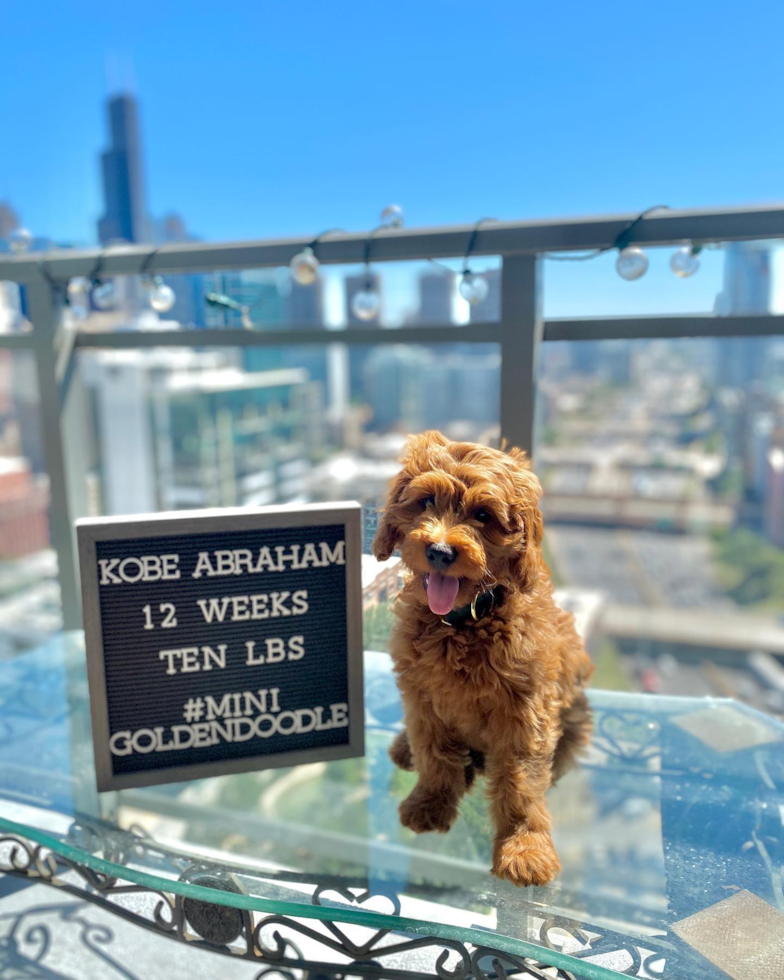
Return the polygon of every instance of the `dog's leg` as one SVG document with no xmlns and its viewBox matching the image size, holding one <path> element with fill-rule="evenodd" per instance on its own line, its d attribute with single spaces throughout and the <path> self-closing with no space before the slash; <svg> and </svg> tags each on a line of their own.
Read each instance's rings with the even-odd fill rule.
<svg viewBox="0 0 784 980">
<path fill-rule="evenodd" d="M 403 770 L 412 771 L 414 768 L 413 758 L 407 732 L 405 729 L 396 735 L 389 749 L 389 755 L 393 763 Z"/>
<path fill-rule="evenodd" d="M 492 813 L 496 829 L 494 845 L 492 873 L 517 885 L 544 885 L 551 881 L 561 868 L 550 834 L 551 820 L 545 801 L 545 793 L 551 782 L 551 769 L 548 757 L 523 759 L 501 753 L 488 756 L 487 772 Z"/>
<path fill-rule="evenodd" d="M 552 783 L 554 784 L 568 771 L 576 764 L 578 755 L 590 742 L 592 731 L 592 714 L 585 692 L 580 690 L 571 706 L 564 711 L 561 716 L 561 726 L 562 732 L 554 756 L 552 768 Z"/>
<path fill-rule="evenodd" d="M 399 811 L 402 824 L 417 833 L 432 831 L 445 832 L 449 830 L 457 815 L 457 808 L 460 798 L 468 787 L 466 763 L 467 750 L 449 731 L 423 710 L 407 720 L 407 728 L 414 762 L 419 778 L 417 784 L 411 793 L 400 805 Z"/>
</svg>

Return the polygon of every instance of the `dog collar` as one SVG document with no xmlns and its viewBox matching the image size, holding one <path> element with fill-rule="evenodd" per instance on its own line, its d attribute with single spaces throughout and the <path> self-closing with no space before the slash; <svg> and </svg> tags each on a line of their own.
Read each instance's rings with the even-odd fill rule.
<svg viewBox="0 0 784 980">
<path fill-rule="evenodd" d="M 496 585 L 476 595 L 471 603 L 452 611 L 442 618 L 441 622 L 454 627 L 458 627 L 478 621 L 489 614 L 495 606 L 503 591 L 503 586 Z"/>
</svg>

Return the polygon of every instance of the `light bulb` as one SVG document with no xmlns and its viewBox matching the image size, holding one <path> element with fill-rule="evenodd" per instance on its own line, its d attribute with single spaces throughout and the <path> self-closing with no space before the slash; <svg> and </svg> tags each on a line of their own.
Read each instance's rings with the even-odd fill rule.
<svg viewBox="0 0 784 980">
<path fill-rule="evenodd" d="M 33 238 L 32 234 L 28 229 L 20 227 L 11 232 L 8 239 L 11 250 L 16 254 L 22 254 L 28 251 L 33 243 Z"/>
<path fill-rule="evenodd" d="M 92 291 L 92 301 L 96 308 L 103 310 L 109 309 L 114 305 L 116 298 L 116 291 L 113 281 L 106 281 L 95 286 Z"/>
<path fill-rule="evenodd" d="M 149 299 L 151 307 L 158 313 L 165 313 L 170 311 L 173 307 L 176 301 L 176 295 L 173 289 L 156 276 L 151 290 Z"/>
<path fill-rule="evenodd" d="M 688 278 L 698 271 L 700 265 L 700 261 L 698 255 L 694 254 L 692 246 L 688 245 L 680 248 L 673 253 L 670 260 L 670 267 L 672 272 L 677 276 L 681 278 Z"/>
<path fill-rule="evenodd" d="M 642 277 L 646 272 L 649 265 L 649 261 L 647 255 L 641 248 L 634 246 L 627 246 L 619 252 L 616 262 L 616 270 L 620 277 L 628 281 L 633 281 Z"/>
<path fill-rule="evenodd" d="M 476 305 L 486 299 L 489 289 L 487 280 L 484 276 L 480 276 L 466 270 L 461 278 L 458 289 L 462 298 L 472 305 Z"/>
<path fill-rule="evenodd" d="M 379 293 L 367 286 L 366 288 L 356 293 L 353 298 L 351 304 L 351 309 L 354 315 L 360 320 L 367 321 L 374 319 L 378 314 L 380 307 L 380 298 Z"/>
<path fill-rule="evenodd" d="M 90 280 L 80 275 L 69 280 L 67 287 L 68 296 L 72 298 L 83 297 L 89 292 L 91 285 Z"/>
<path fill-rule="evenodd" d="M 311 247 L 305 247 L 301 252 L 294 256 L 289 265 L 292 277 L 298 284 L 306 286 L 314 283 L 318 276 L 319 263 Z"/>
<path fill-rule="evenodd" d="M 390 204 L 383 209 L 381 213 L 381 224 L 390 227 L 403 227 L 404 221 L 403 208 L 396 204 Z"/>
</svg>

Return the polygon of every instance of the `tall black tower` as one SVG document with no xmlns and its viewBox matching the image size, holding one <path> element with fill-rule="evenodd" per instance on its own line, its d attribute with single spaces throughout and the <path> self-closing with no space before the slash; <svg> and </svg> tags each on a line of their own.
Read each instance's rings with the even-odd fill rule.
<svg viewBox="0 0 784 980">
<path fill-rule="evenodd" d="M 144 179 L 138 116 L 138 103 L 132 95 L 122 94 L 108 99 L 108 110 L 111 144 L 101 157 L 105 204 L 105 213 L 98 223 L 98 233 L 101 244 L 116 239 L 132 242 L 146 242 L 150 240 L 150 228 L 146 208 Z"/>
</svg>

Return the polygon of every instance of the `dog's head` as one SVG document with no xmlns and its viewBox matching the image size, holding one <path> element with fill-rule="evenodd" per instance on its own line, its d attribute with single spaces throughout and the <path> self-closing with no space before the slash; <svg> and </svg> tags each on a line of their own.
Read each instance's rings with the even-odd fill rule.
<svg viewBox="0 0 784 980">
<path fill-rule="evenodd" d="M 434 614 L 441 616 L 472 601 L 476 594 L 497 582 L 511 590 L 529 590 L 539 574 L 541 563 L 542 519 L 538 504 L 542 489 L 523 450 L 514 449 L 504 452 L 469 443 L 452 442 L 436 431 L 411 437 L 405 447 L 402 470 L 392 483 L 388 502 L 379 524 L 373 546 L 374 556 L 383 561 L 399 546 L 403 563 L 417 575 L 415 592 Z"/>
</svg>

